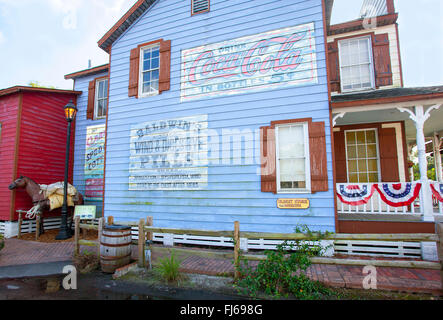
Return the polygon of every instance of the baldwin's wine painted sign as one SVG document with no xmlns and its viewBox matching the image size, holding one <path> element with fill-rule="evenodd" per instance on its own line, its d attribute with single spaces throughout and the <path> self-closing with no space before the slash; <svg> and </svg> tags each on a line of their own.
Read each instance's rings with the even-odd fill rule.
<svg viewBox="0 0 443 320">
<path fill-rule="evenodd" d="M 207 187 L 208 179 L 208 139 L 207 135 L 208 115 L 199 115 L 184 118 L 146 122 L 132 126 L 130 142 L 130 163 L 129 190 L 199 190 Z"/>
<path fill-rule="evenodd" d="M 182 51 L 182 63 L 181 102 L 205 98 L 260 91 L 268 89 L 314 84 L 318 83 L 314 23 L 302 25 L 263 33 L 209 45 L 202 46 Z"/>
</svg>

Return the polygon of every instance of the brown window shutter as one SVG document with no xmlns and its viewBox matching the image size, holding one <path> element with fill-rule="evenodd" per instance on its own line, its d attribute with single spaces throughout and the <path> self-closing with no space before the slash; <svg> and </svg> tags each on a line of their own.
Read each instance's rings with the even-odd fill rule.
<svg viewBox="0 0 443 320">
<path fill-rule="evenodd" d="M 131 97 L 138 97 L 138 92 L 139 70 L 139 64 L 140 50 L 139 48 L 135 48 L 131 50 L 130 55 L 130 64 L 129 77 L 128 96 Z"/>
<path fill-rule="evenodd" d="M 95 92 L 96 84 L 96 80 L 93 80 L 89 82 L 88 95 L 87 116 L 87 119 L 89 119 L 93 120 L 94 116 L 95 98 Z"/>
<path fill-rule="evenodd" d="M 276 152 L 275 133 L 275 129 L 268 127 L 260 127 L 261 139 L 261 192 L 268 192 L 277 193 L 277 187 L 276 164 Z"/>
<path fill-rule="evenodd" d="M 170 90 L 170 81 L 171 59 L 171 40 L 166 40 L 168 41 L 162 41 L 160 44 L 160 64 L 159 85 L 159 93 Z"/>
<path fill-rule="evenodd" d="M 393 84 L 393 76 L 391 67 L 391 63 L 389 43 L 389 39 L 388 34 L 378 34 L 373 37 L 373 47 L 374 65 L 375 73 L 376 87 L 387 86 Z"/>
<path fill-rule="evenodd" d="M 325 126 L 325 122 L 311 122 L 309 125 L 309 143 L 310 151 L 311 173 L 311 189 L 312 193 L 319 192 L 328 191 L 328 183 L 327 160 L 326 145 Z"/>
<path fill-rule="evenodd" d="M 334 132 L 334 143 L 335 161 L 336 183 L 347 183 L 347 171 L 346 154 L 345 135 L 343 129 L 339 132 Z"/>
<path fill-rule="evenodd" d="M 338 44 L 335 40 L 334 42 L 328 44 L 328 63 L 330 80 L 331 90 L 333 92 L 341 92 L 340 77 L 339 54 L 338 48 Z"/>
<path fill-rule="evenodd" d="M 398 157 L 397 152 L 396 133 L 395 128 L 381 128 L 379 131 L 379 143 L 380 155 L 381 177 L 382 182 L 399 182 Z"/>
</svg>

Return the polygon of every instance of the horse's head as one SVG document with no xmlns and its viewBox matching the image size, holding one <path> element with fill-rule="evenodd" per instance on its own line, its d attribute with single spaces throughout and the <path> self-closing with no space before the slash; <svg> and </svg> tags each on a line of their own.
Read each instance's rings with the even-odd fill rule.
<svg viewBox="0 0 443 320">
<path fill-rule="evenodd" d="M 20 177 L 8 186 L 9 190 L 13 190 L 17 188 L 23 188 L 25 187 L 27 183 L 25 178 L 24 176 L 20 176 Z"/>
</svg>

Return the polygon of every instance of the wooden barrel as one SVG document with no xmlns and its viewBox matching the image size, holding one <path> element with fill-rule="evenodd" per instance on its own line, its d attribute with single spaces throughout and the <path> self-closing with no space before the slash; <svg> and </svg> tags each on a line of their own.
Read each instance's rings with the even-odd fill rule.
<svg viewBox="0 0 443 320">
<path fill-rule="evenodd" d="M 102 271 L 108 273 L 114 273 L 115 270 L 130 263 L 131 257 L 131 244 L 132 240 L 131 233 L 131 226 L 107 225 L 103 227 L 102 233 L 100 236 L 100 259 Z"/>
</svg>

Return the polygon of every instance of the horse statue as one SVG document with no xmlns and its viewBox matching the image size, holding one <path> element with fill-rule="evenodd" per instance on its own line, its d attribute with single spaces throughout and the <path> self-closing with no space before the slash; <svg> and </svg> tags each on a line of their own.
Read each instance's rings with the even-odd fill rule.
<svg viewBox="0 0 443 320">
<path fill-rule="evenodd" d="M 43 213 L 62 207 L 63 201 L 63 182 L 59 182 L 48 186 L 38 184 L 30 178 L 23 176 L 21 176 L 9 185 L 9 190 L 19 189 L 24 188 L 32 200 L 33 208 L 28 211 L 26 218 L 33 219 L 36 215 L 40 215 L 40 235 L 44 233 L 43 220 Z M 67 194 L 68 216 L 72 215 L 73 211 L 71 208 L 76 205 L 83 205 L 84 202 L 82 194 L 78 192 L 72 185 L 68 184 L 68 196 Z M 72 228 L 72 218 L 69 227 Z"/>
</svg>

